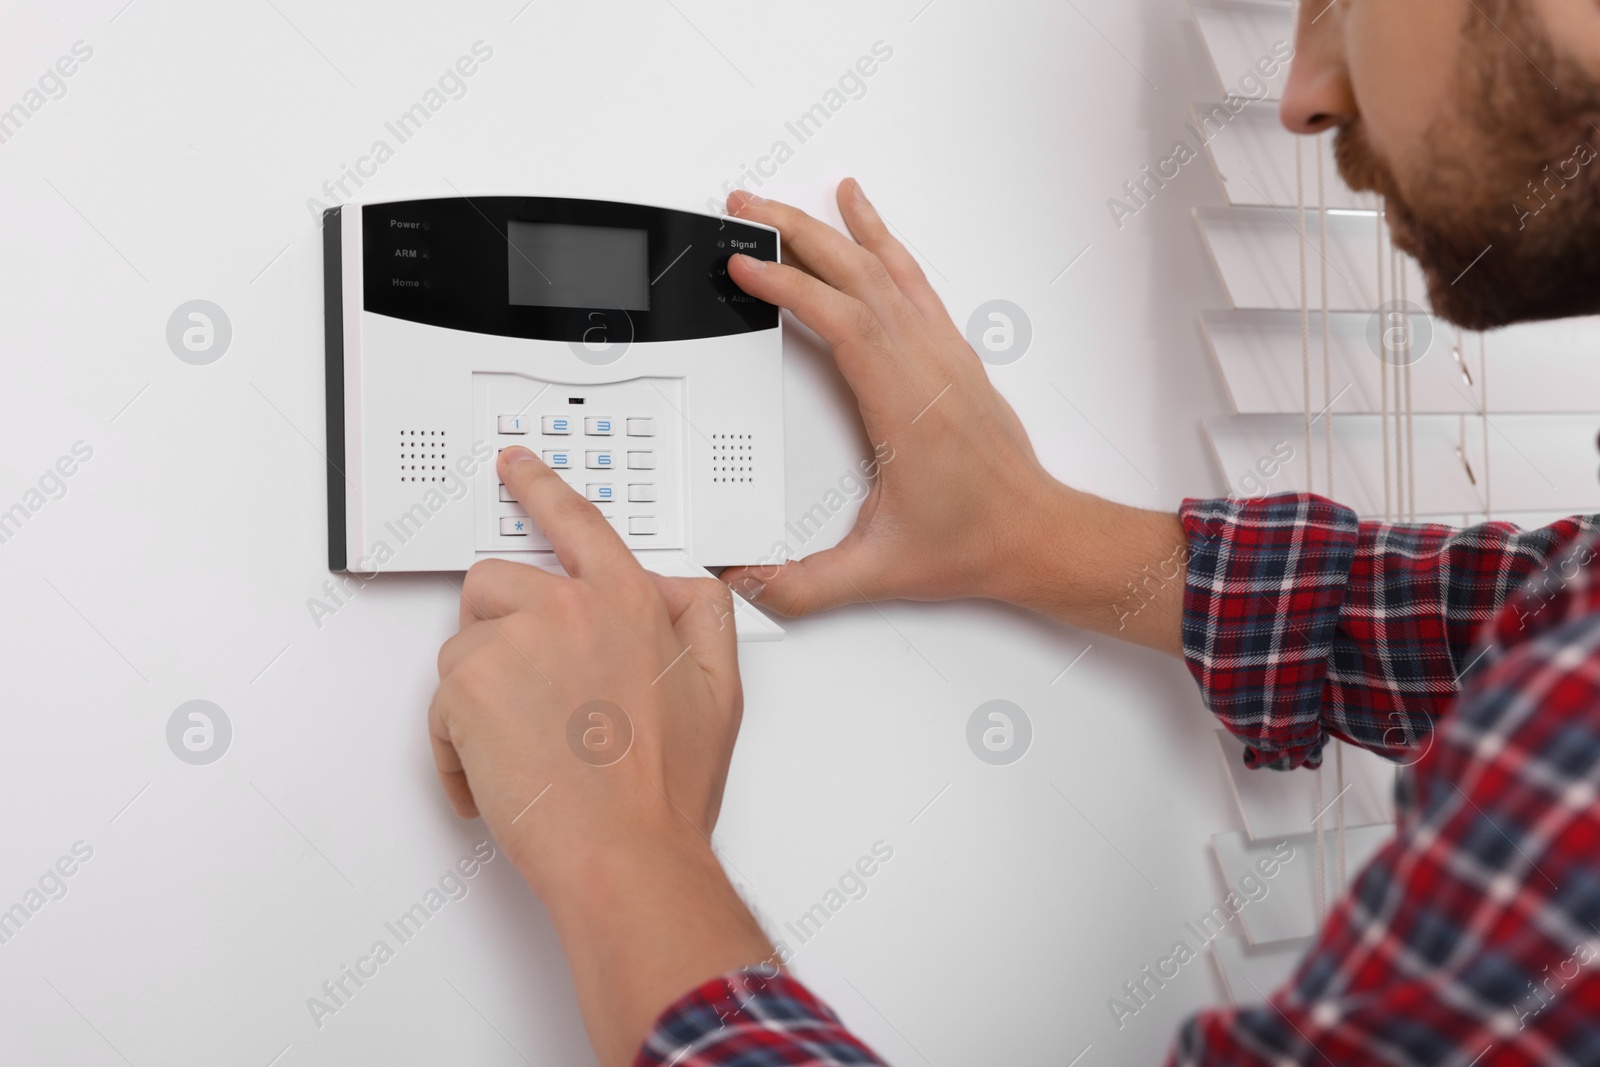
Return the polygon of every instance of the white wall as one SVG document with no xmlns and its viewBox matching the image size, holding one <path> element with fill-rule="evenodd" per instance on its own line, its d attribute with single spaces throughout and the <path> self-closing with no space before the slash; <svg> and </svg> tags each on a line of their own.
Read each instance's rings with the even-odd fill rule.
<svg viewBox="0 0 1600 1067">
<path fill-rule="evenodd" d="M 1210 166 L 1198 161 L 1119 231 L 1105 202 L 1178 139 L 1190 102 L 1219 92 L 1185 6 L 1175 0 L 740 4 L 731 0 L 521 1 L 206 4 L 193 0 L 6 1 L 0 106 L 7 106 L 79 39 L 94 55 L 0 152 L 1 508 L 12 504 L 79 439 L 94 455 L 0 552 L 5 744 L 0 747 L 0 907 L 10 904 L 79 839 L 95 854 L 0 954 L 0 1059 L 12 1062 L 313 1064 L 589 1062 L 565 967 L 545 916 L 501 858 L 319 1030 L 305 1003 L 484 833 L 454 820 L 433 781 L 423 722 L 438 644 L 454 629 L 455 594 L 441 577 L 383 579 L 318 627 L 306 605 L 324 583 L 320 243 L 306 204 L 480 38 L 495 56 L 361 192 L 376 199 L 482 192 L 591 196 L 699 208 L 880 39 L 895 56 L 763 190 L 836 221 L 831 186 L 854 174 L 917 251 L 959 322 L 992 297 L 1023 305 L 1036 333 L 1026 358 L 992 371 L 1055 473 L 1083 488 L 1158 508 L 1222 490 L 1199 428 L 1225 401 L 1194 322 L 1198 308 L 1223 304 L 1189 211 L 1223 200 Z M 1209 959 L 1197 961 L 1119 1032 L 1105 1003 L 1223 894 L 1208 836 L 1239 827 L 1203 709 L 1181 664 L 1098 640 L 1076 633 L 990 605 L 881 605 L 791 624 L 786 642 L 744 650 L 748 711 L 717 841 L 752 901 L 776 928 L 806 910 L 873 841 L 890 842 L 896 857 L 800 955 L 798 967 L 894 1062 L 1056 1064 L 1157 1063 L 1182 1015 L 1221 996 Z M 861 448 L 825 358 L 796 328 L 790 342 L 789 503 L 801 514 Z M 966 718 L 993 697 L 1017 701 L 1033 718 L 1033 750 L 1012 767 L 984 766 L 966 749 Z M 235 332 L 227 355 L 207 368 L 174 359 L 163 334 L 172 309 L 195 297 L 223 306 Z M 202 768 L 174 759 L 164 733 L 174 708 L 198 697 L 223 707 L 235 733 L 226 757 Z"/>
</svg>

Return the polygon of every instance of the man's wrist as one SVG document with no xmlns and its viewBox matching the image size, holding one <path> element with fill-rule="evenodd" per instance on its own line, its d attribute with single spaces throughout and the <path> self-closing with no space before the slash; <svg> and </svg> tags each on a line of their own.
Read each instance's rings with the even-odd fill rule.
<svg viewBox="0 0 1600 1067">
<path fill-rule="evenodd" d="M 685 818 L 669 811 L 635 819 L 613 832 L 585 831 L 581 842 L 559 847 L 560 863 L 543 865 L 536 856 L 517 863 L 519 870 L 547 907 L 558 926 L 588 922 L 594 913 L 605 911 L 615 899 L 622 896 L 640 880 L 664 874 L 697 879 L 722 874 L 709 842 Z"/>
<path fill-rule="evenodd" d="M 1181 656 L 1181 616 L 1188 561 L 1187 535 L 1178 516 L 1117 503 L 1058 484 L 1040 492 L 1006 565 L 1001 567 L 999 598 L 1074 625 Z"/>
<path fill-rule="evenodd" d="M 1018 508 L 1013 521 L 995 524 L 1010 536 L 1003 537 L 989 571 L 989 585 L 984 595 L 1048 614 L 1059 614 L 1063 606 L 1075 609 L 1093 583 L 1093 572 L 1085 576 L 1082 555 L 1085 532 L 1114 523 L 1119 506 L 1051 479 Z"/>
</svg>

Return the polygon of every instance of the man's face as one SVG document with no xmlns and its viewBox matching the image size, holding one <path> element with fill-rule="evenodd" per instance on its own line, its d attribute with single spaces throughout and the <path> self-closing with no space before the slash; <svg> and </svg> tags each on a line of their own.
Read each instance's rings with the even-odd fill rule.
<svg viewBox="0 0 1600 1067">
<path fill-rule="evenodd" d="M 1338 126 L 1335 149 L 1341 175 L 1351 187 L 1383 195 L 1397 246 L 1417 259 L 1425 271 L 1433 311 L 1464 327 L 1482 330 L 1516 321 L 1600 312 L 1600 83 L 1591 57 L 1600 55 L 1600 14 L 1592 0 L 1332 0 L 1303 0 L 1296 56 L 1281 111 L 1284 123 L 1298 133 Z"/>
</svg>

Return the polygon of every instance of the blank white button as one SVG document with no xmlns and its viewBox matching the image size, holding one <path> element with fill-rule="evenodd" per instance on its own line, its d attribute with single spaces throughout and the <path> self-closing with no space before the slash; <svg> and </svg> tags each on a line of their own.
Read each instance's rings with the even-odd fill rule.
<svg viewBox="0 0 1600 1067">
<path fill-rule="evenodd" d="M 615 500 L 614 485 L 610 483 L 589 483 L 586 487 L 586 498 L 593 502 L 609 502 Z"/>
<path fill-rule="evenodd" d="M 659 531 L 656 517 L 652 516 L 630 516 L 629 521 L 629 535 L 654 535 Z"/>
<path fill-rule="evenodd" d="M 542 420 L 542 433 L 549 435 L 567 435 L 572 433 L 573 419 L 563 416 L 545 416 Z"/>
<path fill-rule="evenodd" d="M 629 469 L 642 470 L 652 470 L 656 468 L 655 454 L 651 452 L 630 451 L 627 455 L 627 465 Z"/>
<path fill-rule="evenodd" d="M 585 434 L 591 436 L 609 436 L 615 433 L 615 420 L 609 417 L 590 417 L 585 419 Z"/>
<path fill-rule="evenodd" d="M 632 502 L 656 502 L 656 486 L 652 484 L 629 484 L 628 489 L 628 500 Z"/>
<path fill-rule="evenodd" d="M 528 426 L 531 420 L 527 416 L 515 415 L 500 415 L 498 419 L 498 430 L 500 434 L 524 434 L 528 432 Z"/>
<path fill-rule="evenodd" d="M 498 494 L 500 502 L 517 502 L 516 498 L 508 486 L 501 484 L 498 488 Z"/>
<path fill-rule="evenodd" d="M 500 518 L 500 533 L 504 536 L 527 536 L 530 531 L 531 521 L 525 517 L 513 516 L 505 516 Z"/>
<path fill-rule="evenodd" d="M 586 453 L 586 466 L 590 469 L 610 469 L 614 467 L 614 453 L 607 451 L 591 451 Z"/>
<path fill-rule="evenodd" d="M 626 423 L 626 432 L 628 436 L 643 437 L 653 437 L 656 433 L 654 418 L 629 418 Z"/>
<path fill-rule="evenodd" d="M 567 469 L 571 467 L 571 461 L 572 453 L 565 451 L 547 451 L 543 453 L 543 461 L 549 466 L 556 469 Z"/>
</svg>

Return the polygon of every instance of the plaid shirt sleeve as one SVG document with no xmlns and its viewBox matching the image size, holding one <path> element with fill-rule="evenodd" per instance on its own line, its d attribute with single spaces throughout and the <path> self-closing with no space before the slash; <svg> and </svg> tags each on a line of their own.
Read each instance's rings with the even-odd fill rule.
<svg viewBox="0 0 1600 1067">
<path fill-rule="evenodd" d="M 1324 724 L 1362 740 L 1380 737 L 1358 694 L 1403 711 L 1425 737 L 1413 758 L 1411 800 L 1402 806 L 1397 836 L 1360 872 L 1287 986 L 1261 1006 L 1206 1012 L 1183 1027 L 1171 1062 L 1179 1067 L 1286 1067 L 1290 1065 L 1585 1065 L 1600 1063 L 1600 744 L 1600 587 L 1593 567 L 1598 540 L 1586 521 L 1570 521 L 1527 535 L 1499 526 L 1461 532 L 1360 527 L 1313 497 L 1249 505 L 1240 532 L 1249 544 L 1264 538 L 1278 546 L 1256 568 L 1228 563 L 1226 545 L 1190 576 L 1190 597 L 1222 619 L 1222 639 L 1200 642 L 1211 650 L 1211 692 L 1227 695 L 1221 678 L 1230 673 L 1257 687 L 1283 677 L 1272 650 L 1293 652 L 1281 696 L 1229 701 L 1263 740 L 1262 755 L 1287 761 L 1312 756 L 1319 741 L 1313 687 L 1325 694 Z M 1472 649 L 1456 644 L 1455 629 L 1498 595 L 1508 573 L 1530 567 L 1541 572 L 1511 596 Z M 1350 558 L 1350 589 L 1358 588 L 1357 572 L 1399 575 L 1341 606 L 1327 588 L 1342 584 L 1341 565 L 1306 572 L 1304 559 Z M 1291 641 L 1264 632 L 1297 624 L 1321 638 Z M 1298 533 L 1270 520 L 1271 515 L 1302 515 L 1312 524 Z M 1459 701 L 1444 710 L 1457 662 L 1465 679 Z M 1268 602 L 1259 606 L 1228 605 L 1249 587 Z M 1395 658 L 1392 671 L 1374 673 L 1380 654 Z M 1431 634 L 1450 648 L 1420 648 Z M 1252 658 L 1241 654 L 1245 642 L 1260 649 Z M 1563 546 L 1561 529 L 1581 535 Z"/>
<path fill-rule="evenodd" d="M 665 1011 L 634 1059 L 634 1067 L 845 1067 L 849 1065 L 884 1065 L 883 1061 L 849 1033 L 835 1015 L 803 985 L 781 973 L 764 976 L 760 966 L 724 974 L 687 993 Z"/>
<path fill-rule="evenodd" d="M 1550 583 L 1549 556 L 1579 532 L 1594 529 L 1593 520 L 1574 518 L 1528 532 L 1502 522 L 1461 529 L 1437 525 L 1400 526 L 1358 521 L 1352 510 L 1311 494 L 1290 494 L 1256 499 L 1186 500 L 1181 510 L 1189 551 L 1182 627 L 1185 658 L 1207 704 L 1227 728 L 1246 742 L 1248 764 L 1279 769 L 1320 765 L 1323 742 L 1329 733 L 1398 761 L 1427 744 L 1435 723 L 1449 706 L 1471 661 L 1472 640 L 1515 590 L 1536 573 Z"/>
</svg>

